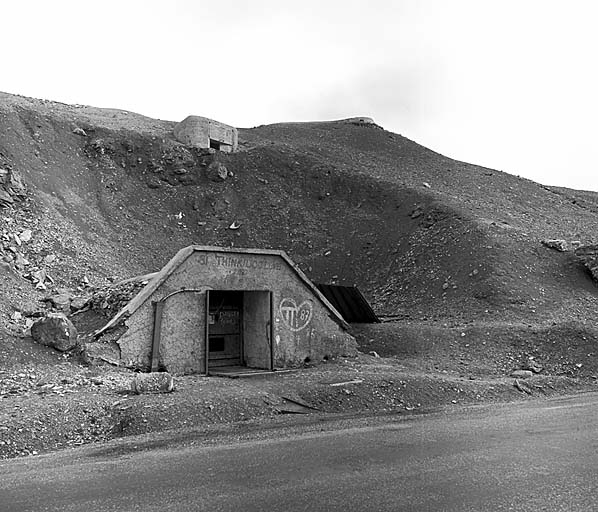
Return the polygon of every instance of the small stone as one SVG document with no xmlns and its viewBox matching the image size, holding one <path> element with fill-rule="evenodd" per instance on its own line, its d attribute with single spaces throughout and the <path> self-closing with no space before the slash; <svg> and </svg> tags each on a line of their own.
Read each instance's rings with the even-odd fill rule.
<svg viewBox="0 0 598 512">
<path fill-rule="evenodd" d="M 375 351 L 370 351 L 369 354 L 370 355 L 376 358 L 380 358 L 380 355 Z"/>
<path fill-rule="evenodd" d="M 527 364 L 526 364 L 520 369 L 524 370 L 528 370 L 533 372 L 534 373 L 540 373 L 543 369 L 543 367 L 532 359 L 530 359 Z"/>
<path fill-rule="evenodd" d="M 89 298 L 85 297 L 76 297 L 71 300 L 70 305 L 71 309 L 74 311 L 78 311 L 84 308 L 88 305 L 89 301 Z"/>
<path fill-rule="evenodd" d="M 77 127 L 72 130 L 72 133 L 77 135 L 85 137 L 87 136 L 86 131 L 79 127 Z"/>
<path fill-rule="evenodd" d="M 38 283 L 39 284 L 43 284 L 45 281 L 47 277 L 46 271 L 42 269 L 34 272 L 31 274 L 33 281 Z"/>
<path fill-rule="evenodd" d="M 71 301 L 73 296 L 68 293 L 60 293 L 51 296 L 46 300 L 50 301 L 55 308 L 64 311 L 69 312 Z"/>
<path fill-rule="evenodd" d="M 26 258 L 25 259 L 21 253 L 16 253 L 15 260 L 15 265 L 17 268 L 21 268 L 21 269 L 28 265 L 29 265 L 29 261 Z"/>
<path fill-rule="evenodd" d="M 28 242 L 31 240 L 32 236 L 32 230 L 28 229 L 24 229 L 19 235 L 20 240 L 23 242 Z"/>
<path fill-rule="evenodd" d="M 44 257 L 44 261 L 46 264 L 50 264 L 56 261 L 56 255 L 54 254 L 49 254 Z"/>
</svg>

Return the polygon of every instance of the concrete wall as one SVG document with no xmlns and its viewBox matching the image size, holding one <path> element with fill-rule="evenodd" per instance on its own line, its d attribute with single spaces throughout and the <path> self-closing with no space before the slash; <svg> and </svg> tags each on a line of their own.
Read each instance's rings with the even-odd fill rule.
<svg viewBox="0 0 598 512">
<path fill-rule="evenodd" d="M 152 303 L 185 288 L 189 291 L 174 294 L 167 299 L 163 314 L 160 362 L 167 370 L 176 373 L 195 373 L 203 371 L 205 362 L 205 289 L 227 290 L 273 291 L 273 338 L 274 366 L 279 368 L 296 366 L 308 361 L 317 362 L 326 357 L 356 354 L 356 341 L 331 316 L 330 310 L 326 308 L 281 256 L 241 253 L 194 251 L 153 294 L 146 302 L 125 321 L 128 330 L 118 341 L 123 361 L 147 367 L 150 363 L 154 314 Z M 264 358 L 263 347 L 256 346 L 245 353 L 249 363 Z M 246 313 L 264 315 L 263 305 L 252 305 L 246 300 Z"/>
<path fill-rule="evenodd" d="M 220 150 L 226 152 L 233 152 L 237 150 L 238 146 L 238 132 L 236 128 L 204 117 L 196 116 L 189 116 L 176 125 L 173 131 L 176 140 L 186 145 L 201 148 L 210 148 L 210 140 L 220 143 Z"/>
</svg>

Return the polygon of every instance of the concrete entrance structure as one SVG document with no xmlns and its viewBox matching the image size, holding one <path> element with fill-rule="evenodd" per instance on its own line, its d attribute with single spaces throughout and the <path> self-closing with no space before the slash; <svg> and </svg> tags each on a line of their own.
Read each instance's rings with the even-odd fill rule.
<svg viewBox="0 0 598 512">
<path fill-rule="evenodd" d="M 238 133 L 237 129 L 233 127 L 208 118 L 197 116 L 189 116 L 175 126 L 173 133 L 176 140 L 186 145 L 201 148 L 211 148 L 225 152 L 233 152 L 237 150 L 238 146 Z"/>
<path fill-rule="evenodd" d="M 318 362 L 330 357 L 356 355 L 356 341 L 347 331 L 348 325 L 337 311 L 283 251 L 190 246 L 179 251 L 169 263 L 149 281 L 136 297 L 96 334 L 98 340 L 116 345 L 123 362 L 147 369 L 164 369 L 173 373 L 206 373 L 221 366 L 241 365 L 253 368 L 274 369 L 300 366 L 306 362 Z"/>
</svg>

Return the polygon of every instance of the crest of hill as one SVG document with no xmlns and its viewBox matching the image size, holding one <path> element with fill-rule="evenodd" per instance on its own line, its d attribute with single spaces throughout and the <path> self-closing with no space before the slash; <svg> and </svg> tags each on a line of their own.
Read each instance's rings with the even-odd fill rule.
<svg viewBox="0 0 598 512">
<path fill-rule="evenodd" d="M 0 227 L 7 235 L 28 225 L 33 239 L 21 249 L 32 266 L 43 267 L 45 255 L 55 254 L 58 259 L 47 268 L 58 286 L 76 287 L 84 276 L 101 285 L 109 275 L 120 279 L 160 269 L 180 248 L 192 245 L 233 246 L 284 250 L 313 281 L 359 286 L 379 314 L 401 318 L 472 319 L 481 316 L 497 320 L 514 317 L 547 322 L 573 314 L 585 319 L 596 307 L 596 287 L 573 255 L 549 250 L 539 242 L 547 237 L 592 242 L 597 206 L 594 195 L 548 187 L 494 170 L 453 160 L 376 126 L 333 122 L 279 124 L 239 130 L 240 152 L 232 154 L 211 153 L 183 146 L 171 137 L 173 122 L 154 120 L 130 112 L 75 106 L 0 94 L 0 163 L 19 173 L 28 189 L 28 200 L 3 213 Z M 214 176 L 210 169 L 219 163 L 229 170 L 225 178 Z M 2 254 L 9 254 L 9 244 L 3 243 Z"/>
</svg>

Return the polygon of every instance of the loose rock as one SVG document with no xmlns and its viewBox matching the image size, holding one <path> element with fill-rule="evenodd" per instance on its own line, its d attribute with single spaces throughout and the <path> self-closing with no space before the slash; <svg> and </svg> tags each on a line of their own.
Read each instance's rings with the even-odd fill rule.
<svg viewBox="0 0 598 512">
<path fill-rule="evenodd" d="M 549 239 L 547 240 L 542 240 L 542 244 L 549 248 L 554 249 L 560 252 L 563 252 L 567 251 L 569 247 L 567 241 L 558 239 Z"/>
<path fill-rule="evenodd" d="M 220 182 L 226 180 L 228 176 L 228 169 L 224 165 L 219 162 L 213 162 L 207 167 L 206 172 L 207 176 L 211 181 Z"/>
<path fill-rule="evenodd" d="M 131 383 L 131 387 L 132 391 L 138 394 L 153 393 L 167 393 L 173 391 L 174 387 L 174 379 L 168 372 L 153 372 L 151 373 L 141 373 L 137 375 Z"/>
<path fill-rule="evenodd" d="M 594 244 L 590 245 L 583 245 L 578 247 L 575 251 L 575 255 L 581 260 L 591 273 L 594 279 L 598 281 L 598 244 Z"/>
<path fill-rule="evenodd" d="M 70 320 L 63 313 L 50 313 L 45 317 L 38 320 L 31 326 L 31 336 L 36 342 L 46 346 L 49 346 L 63 352 L 71 350 L 78 345 L 78 334 L 76 329 Z"/>
<path fill-rule="evenodd" d="M 72 297 L 72 295 L 68 293 L 59 293 L 51 296 L 46 300 L 50 302 L 55 308 L 61 311 L 68 313 L 70 312 L 70 308 Z"/>
<path fill-rule="evenodd" d="M 31 240 L 32 236 L 32 230 L 28 229 L 24 229 L 19 235 L 19 240 L 20 238 L 21 242 L 28 242 Z"/>
</svg>

